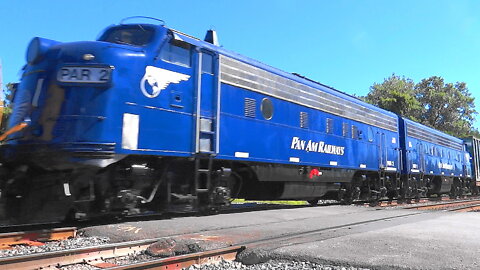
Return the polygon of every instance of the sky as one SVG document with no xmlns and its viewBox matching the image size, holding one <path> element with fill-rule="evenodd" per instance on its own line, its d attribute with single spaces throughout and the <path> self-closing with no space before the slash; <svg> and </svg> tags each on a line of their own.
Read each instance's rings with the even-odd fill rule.
<svg viewBox="0 0 480 270">
<path fill-rule="evenodd" d="M 459 81 L 466 82 L 471 93 L 476 99 L 476 109 L 480 112 L 480 1 L 474 0 L 391 0 L 387 1 L 373 0 L 262 0 L 206 0 L 202 1 L 184 0 L 88 0 L 76 1 L 0 0 L 0 60 L 3 65 L 3 83 L 19 81 L 19 71 L 25 63 L 25 53 L 29 41 L 35 36 L 66 42 L 96 39 L 101 31 L 112 24 L 118 24 L 123 18 L 137 15 L 154 17 L 164 20 L 167 26 L 202 39 L 208 29 L 215 29 L 223 47 L 285 71 L 298 73 L 347 93 L 361 96 L 367 94 L 374 83 L 380 83 L 394 73 L 416 81 L 433 76 L 439 76 L 452 83 Z M 480 115 L 477 115 L 476 127 L 480 129 Z"/>
</svg>

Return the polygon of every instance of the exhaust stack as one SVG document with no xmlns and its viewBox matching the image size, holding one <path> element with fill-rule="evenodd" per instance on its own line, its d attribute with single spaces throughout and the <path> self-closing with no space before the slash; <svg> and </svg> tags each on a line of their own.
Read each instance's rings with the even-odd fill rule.
<svg viewBox="0 0 480 270">
<path fill-rule="evenodd" d="M 217 46 L 220 46 L 218 39 L 218 38 L 217 34 L 215 30 L 209 29 L 211 30 L 208 30 L 204 39 L 204 41 L 205 41 Z"/>
</svg>

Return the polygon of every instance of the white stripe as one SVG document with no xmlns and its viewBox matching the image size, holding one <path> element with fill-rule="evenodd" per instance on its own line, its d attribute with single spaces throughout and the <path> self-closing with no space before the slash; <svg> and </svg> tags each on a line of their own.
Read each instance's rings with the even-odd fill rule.
<svg viewBox="0 0 480 270">
<path fill-rule="evenodd" d="M 38 102 L 39 98 L 42 88 L 44 80 L 43 78 L 42 78 L 37 81 L 37 84 L 34 96 L 32 100 L 32 106 L 37 107 L 38 107 Z"/>
<path fill-rule="evenodd" d="M 290 157 L 289 160 L 291 162 L 296 162 L 296 163 L 300 162 L 300 159 L 296 157 Z"/>
<path fill-rule="evenodd" d="M 366 168 L 367 167 L 366 164 L 360 164 L 360 168 Z"/>
<path fill-rule="evenodd" d="M 122 140 L 122 148 L 125 149 L 136 150 L 138 147 L 139 125 L 139 115 L 124 113 L 123 119 Z"/>
<path fill-rule="evenodd" d="M 69 185 L 69 183 L 65 183 L 63 184 L 64 190 L 64 194 L 67 196 L 71 196 Z"/>
<path fill-rule="evenodd" d="M 397 171 L 397 168 L 392 167 L 388 167 L 387 166 L 386 171 Z"/>
<path fill-rule="evenodd" d="M 419 173 L 420 171 L 417 169 L 411 169 L 411 172 L 415 173 Z"/>
<path fill-rule="evenodd" d="M 249 158 L 249 153 L 245 152 L 235 152 L 235 157 L 242 158 Z"/>
<path fill-rule="evenodd" d="M 338 164 L 338 162 L 334 161 L 330 161 L 330 165 L 333 166 L 337 166 Z"/>
</svg>

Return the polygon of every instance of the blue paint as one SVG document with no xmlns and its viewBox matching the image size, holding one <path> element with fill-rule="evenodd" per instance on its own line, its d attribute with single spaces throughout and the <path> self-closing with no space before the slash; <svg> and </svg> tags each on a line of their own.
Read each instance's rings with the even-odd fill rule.
<svg viewBox="0 0 480 270">
<path fill-rule="evenodd" d="M 216 159 L 347 169 L 363 171 L 411 174 L 413 169 L 425 175 L 462 177 L 466 174 L 465 168 L 470 166 L 465 157 L 465 150 L 460 151 L 408 137 L 405 123 L 411 123 L 429 133 L 439 134 L 459 144 L 463 141 L 400 117 L 395 132 L 366 124 L 224 83 L 218 90 L 218 55 L 226 56 L 363 106 L 383 115 L 397 118 L 395 114 L 375 107 L 331 88 L 279 70 L 209 43 L 175 32 L 175 36 L 185 49 L 169 48 L 173 31 L 158 25 L 143 25 L 151 34 L 144 43 L 138 42 L 133 45 L 112 43 L 103 41 L 66 43 L 44 42 L 42 59 L 28 64 L 16 96 L 13 117 L 9 120 L 12 126 L 27 118 L 31 119 L 31 128 L 11 136 L 10 144 L 40 144 L 56 150 L 65 143 L 112 144 L 115 156 L 142 155 L 192 157 L 197 152 L 196 137 L 210 142 L 212 152 L 217 152 Z M 60 84 L 63 90 L 55 90 L 57 72 L 63 67 L 72 65 L 79 66 L 112 66 L 111 81 L 105 84 Z M 153 98 L 142 94 L 140 84 L 148 66 L 170 71 L 189 78 L 175 82 L 171 82 Z M 123 117 L 125 113 L 139 115 L 138 138 L 138 149 L 122 149 Z M 270 120 L 263 117 L 260 105 L 265 98 L 269 98 L 273 106 L 273 115 Z M 29 106 L 39 78 L 45 78 L 39 97 L 38 107 Z M 196 135 L 198 119 L 211 120 L 211 129 Z M 245 116 L 245 98 L 255 101 L 255 117 Z M 302 112 L 308 114 L 308 126 L 300 127 L 300 116 Z M 425 149 L 435 147 L 447 154 L 443 156 L 428 153 Z M 105 39 L 112 31 L 120 29 L 107 27 L 106 34 L 99 39 Z M 146 92 L 155 93 L 154 89 L 145 82 Z M 96 56 L 93 60 L 84 60 L 85 53 Z M 327 131 L 327 117 L 332 123 L 332 130 Z M 59 108 L 44 109 L 51 104 L 60 104 Z M 123 27 L 138 29 L 137 24 Z M 202 99 L 197 112 L 197 98 Z M 200 84 L 200 96 L 195 92 Z M 220 94 L 220 109 L 216 106 Z M 73 164 L 83 159 L 73 158 Z M 202 66 L 204 73 L 197 70 Z M 200 54 L 204 56 L 201 63 Z M 220 131 L 217 135 L 217 125 Z"/>
</svg>

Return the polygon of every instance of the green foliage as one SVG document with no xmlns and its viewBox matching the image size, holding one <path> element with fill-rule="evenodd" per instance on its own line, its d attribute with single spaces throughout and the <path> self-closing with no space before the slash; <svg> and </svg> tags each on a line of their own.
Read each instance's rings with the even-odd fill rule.
<svg viewBox="0 0 480 270">
<path fill-rule="evenodd" d="M 2 89 L 4 99 L 3 100 L 3 111 L 4 115 L 8 116 L 12 111 L 12 103 L 13 95 L 15 90 L 16 84 L 12 83 L 7 83 L 4 89 Z"/>
<path fill-rule="evenodd" d="M 468 89 L 465 82 L 458 82 L 454 84 L 450 83 L 445 83 L 443 78 L 435 76 L 420 81 L 415 87 L 416 96 L 421 104 L 422 112 L 420 121 L 424 124 L 454 135 L 461 137 L 468 136 L 473 130 L 473 124 L 476 112 L 474 103 L 474 99 Z"/>
<path fill-rule="evenodd" d="M 370 89 L 369 93 L 364 99 L 370 103 L 410 119 L 458 137 L 465 137 L 471 135 L 480 133 L 473 128 L 476 112 L 474 104 L 474 99 L 468 89 L 466 83 L 462 82 L 453 83 L 445 83 L 443 78 L 436 76 L 421 80 L 417 85 L 410 79 L 392 74 L 390 77 L 385 79 L 383 83 L 379 84 L 375 83 Z"/>
<path fill-rule="evenodd" d="M 383 83 L 379 84 L 376 83 L 370 87 L 370 92 L 365 98 L 366 101 L 377 106 L 413 120 L 418 120 L 420 110 L 421 112 L 420 102 L 416 100 L 414 92 L 414 83 L 412 80 L 392 74 L 390 77 L 385 79 Z"/>
</svg>

